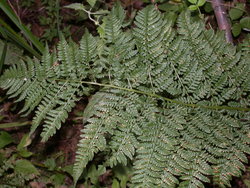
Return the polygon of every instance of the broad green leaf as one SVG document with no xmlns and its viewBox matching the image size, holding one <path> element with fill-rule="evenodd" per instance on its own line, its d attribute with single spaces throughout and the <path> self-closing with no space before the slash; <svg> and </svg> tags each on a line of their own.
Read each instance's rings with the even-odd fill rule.
<svg viewBox="0 0 250 188">
<path fill-rule="evenodd" d="M 20 156 L 25 158 L 30 157 L 33 153 L 24 148 L 20 150 L 19 149 L 18 153 Z"/>
<path fill-rule="evenodd" d="M 240 18 L 244 13 L 244 4 L 240 3 L 239 3 L 235 6 L 236 7 L 229 10 L 229 15 L 231 19 L 232 20 L 236 20 Z"/>
<path fill-rule="evenodd" d="M 20 142 L 17 147 L 17 150 L 21 150 L 31 144 L 31 140 L 29 136 L 29 134 L 25 134 L 22 138 Z"/>
<path fill-rule="evenodd" d="M 90 5 L 91 7 L 95 7 L 94 6 L 96 2 L 96 0 L 87 0 L 87 1 Z"/>
<path fill-rule="evenodd" d="M 63 174 L 57 173 L 53 175 L 52 175 L 50 179 L 51 179 L 54 185 L 58 186 L 63 185 L 65 181 L 64 182 L 65 178 L 65 175 Z"/>
<path fill-rule="evenodd" d="M 245 17 L 241 19 L 240 22 L 242 28 L 245 29 L 250 30 L 250 17 Z"/>
<path fill-rule="evenodd" d="M 191 5 L 187 8 L 189 8 L 189 10 L 193 11 L 198 9 L 198 6 L 196 5 Z"/>
<path fill-rule="evenodd" d="M 198 5 L 200 7 L 204 5 L 206 2 L 206 0 L 198 0 L 197 6 Z"/>
<path fill-rule="evenodd" d="M 106 168 L 102 165 L 98 165 L 98 167 L 97 171 L 99 175 L 101 175 L 105 173 L 106 172 Z"/>
<path fill-rule="evenodd" d="M 158 8 L 163 11 L 168 12 L 173 12 L 171 11 L 176 12 L 177 12 L 181 11 L 182 7 L 181 5 L 173 4 L 168 3 L 170 2 L 166 2 L 166 3 L 158 5 Z"/>
<path fill-rule="evenodd" d="M 118 180 L 114 178 L 112 184 L 112 188 L 120 188 L 120 185 Z"/>
<path fill-rule="evenodd" d="M 197 4 L 197 1 L 199 0 L 188 0 L 189 2 L 193 4 Z"/>
<path fill-rule="evenodd" d="M 48 159 L 44 162 L 44 164 L 47 168 L 48 166 L 48 170 L 54 170 L 56 168 L 56 164 L 55 159 L 51 158 L 50 158 Z"/>
<path fill-rule="evenodd" d="M 241 32 L 241 24 L 237 23 L 235 23 L 232 27 L 232 32 L 234 37 L 237 37 Z"/>
<path fill-rule="evenodd" d="M 126 188 L 127 183 L 129 180 L 132 173 L 132 167 L 130 165 L 126 166 L 121 166 L 119 165 L 113 168 L 114 176 L 115 177 L 120 181 L 120 188 Z"/>
<path fill-rule="evenodd" d="M 62 169 L 65 173 L 66 172 L 70 174 L 73 174 L 73 165 L 68 165 L 61 168 L 61 171 Z"/>
<path fill-rule="evenodd" d="M 13 140 L 10 134 L 4 131 L 1 131 L 0 134 L 0 149 L 13 142 Z"/>
<path fill-rule="evenodd" d="M 83 4 L 79 3 L 74 3 L 70 4 L 66 6 L 63 7 L 68 8 L 76 10 L 85 10 L 85 8 Z"/>
<path fill-rule="evenodd" d="M 93 163 L 93 166 L 92 164 L 88 170 L 87 175 L 88 179 L 89 177 L 92 184 L 96 184 L 98 181 L 98 174 L 96 168 L 96 167 Z"/>
<path fill-rule="evenodd" d="M 90 178 L 92 184 L 95 184 L 93 185 L 97 184 L 98 180 L 98 177 L 106 172 L 106 168 L 102 165 L 98 165 L 98 169 L 97 170 L 95 165 L 91 165 L 91 166 L 88 171 L 88 176 L 86 177 Z"/>
<path fill-rule="evenodd" d="M 38 170 L 36 168 L 30 161 L 26 160 L 17 160 L 14 168 L 15 172 L 23 175 L 35 175 L 39 174 Z"/>
</svg>

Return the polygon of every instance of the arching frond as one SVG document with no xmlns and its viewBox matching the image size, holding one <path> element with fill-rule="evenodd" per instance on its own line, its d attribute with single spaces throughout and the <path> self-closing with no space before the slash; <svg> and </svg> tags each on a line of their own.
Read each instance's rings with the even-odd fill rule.
<svg viewBox="0 0 250 188">
<path fill-rule="evenodd" d="M 222 187 L 230 186 L 231 176 L 240 176 L 247 161 L 246 153 L 250 154 L 250 118 L 249 110 L 250 104 L 250 53 L 248 44 L 237 48 L 225 42 L 222 33 L 206 30 L 203 22 L 198 20 L 194 21 L 189 11 L 185 11 L 179 16 L 176 30 L 172 25 L 154 6 L 149 6 L 138 12 L 132 29 L 126 28 L 124 23 L 125 15 L 123 9 L 118 4 L 105 19 L 105 35 L 100 38 L 92 36 L 87 30 L 79 45 L 62 39 L 57 47 L 57 51 L 50 53 L 47 49 L 41 62 L 29 59 L 14 65 L 7 70 L 0 79 L 0 87 L 6 89 L 9 96 L 25 102 L 22 112 L 28 113 L 35 110 L 31 131 L 34 132 L 38 126 L 43 125 L 43 130 L 41 134 L 43 141 L 47 140 L 61 127 L 62 123 L 66 121 L 68 114 L 83 95 L 92 95 L 84 112 L 83 127 L 76 157 L 73 173 L 74 180 L 76 184 L 84 169 L 97 153 L 101 153 L 105 156 L 102 162 L 105 166 L 113 167 L 117 165 L 133 164 L 133 174 L 131 178 L 131 187 L 139 188 L 154 187 L 185 187 L 199 188 L 212 181 Z"/>
</svg>

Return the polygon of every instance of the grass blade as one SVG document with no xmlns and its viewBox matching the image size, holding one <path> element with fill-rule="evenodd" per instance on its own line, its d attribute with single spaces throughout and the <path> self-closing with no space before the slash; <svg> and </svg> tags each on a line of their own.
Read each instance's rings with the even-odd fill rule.
<svg viewBox="0 0 250 188">
<path fill-rule="evenodd" d="M 0 60 L 0 74 L 1 76 L 3 66 L 4 64 L 7 52 L 7 43 L 5 40 L 4 45 L 4 46 Z"/>
<path fill-rule="evenodd" d="M 0 32 L 4 37 L 11 40 L 17 44 L 19 46 L 25 49 L 33 55 L 39 59 L 41 58 L 41 55 L 35 50 L 19 35 L 6 23 L 0 18 L 0 26 L 2 25 L 2 27 L 0 27 Z"/>
<path fill-rule="evenodd" d="M 3 11 L 12 21 L 23 33 L 27 39 L 31 41 L 34 46 L 39 50 L 41 54 L 44 52 L 44 47 L 43 45 L 33 33 L 24 25 L 23 25 L 13 11 L 7 3 L 6 0 L 0 0 L 0 9 L 4 10 Z"/>
</svg>

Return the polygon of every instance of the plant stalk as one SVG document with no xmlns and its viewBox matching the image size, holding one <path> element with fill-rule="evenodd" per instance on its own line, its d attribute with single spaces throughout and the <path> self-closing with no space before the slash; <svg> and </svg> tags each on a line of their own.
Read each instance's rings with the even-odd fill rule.
<svg viewBox="0 0 250 188">
<path fill-rule="evenodd" d="M 219 29 L 225 31 L 225 35 L 226 39 L 227 42 L 233 44 L 233 39 L 231 31 L 231 26 L 228 19 L 226 9 L 224 5 L 224 1 L 222 0 L 213 0 L 211 1 L 212 5 L 216 18 Z"/>
<path fill-rule="evenodd" d="M 150 93 L 142 91 L 135 89 L 126 88 L 113 85 L 109 84 L 104 84 L 95 82 L 83 81 L 70 80 L 62 79 L 54 79 L 57 81 L 71 82 L 87 84 L 93 85 L 110 88 L 113 88 L 125 91 L 132 92 L 140 94 L 149 96 L 153 98 L 157 98 L 168 102 L 177 104 L 193 108 L 201 108 L 215 110 L 235 110 L 239 111 L 248 112 L 250 111 L 250 108 L 239 107 L 225 106 L 208 106 L 204 105 L 187 103 L 165 97 L 162 96 L 154 93 Z"/>
</svg>

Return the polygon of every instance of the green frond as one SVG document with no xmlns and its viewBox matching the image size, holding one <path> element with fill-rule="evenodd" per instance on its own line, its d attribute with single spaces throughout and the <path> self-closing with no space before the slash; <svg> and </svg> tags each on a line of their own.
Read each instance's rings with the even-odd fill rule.
<svg viewBox="0 0 250 188">
<path fill-rule="evenodd" d="M 53 81 L 52 82 L 47 89 L 46 87 L 47 92 L 45 96 L 43 98 L 41 102 L 38 106 L 36 112 L 36 114 L 32 121 L 31 132 L 32 134 L 36 129 L 42 122 L 46 117 L 53 109 L 55 107 L 60 103 L 60 100 L 63 96 L 63 91 L 67 89 L 67 86 L 66 86 L 68 82 L 58 84 Z"/>
<path fill-rule="evenodd" d="M 94 154 L 105 149 L 106 145 L 106 140 L 104 136 L 105 131 L 102 127 L 102 125 L 103 125 L 101 121 L 96 122 L 96 121 L 90 119 L 91 123 L 92 124 L 87 125 L 83 131 L 82 137 L 78 145 L 78 151 L 76 152 L 77 156 L 76 157 L 73 171 L 73 175 L 75 183 L 76 183 L 84 169 L 90 160 L 92 160 L 94 156 Z M 87 135 L 88 136 L 85 136 L 83 135 Z"/>
<path fill-rule="evenodd" d="M 125 11 L 122 6 L 120 2 L 118 1 L 116 1 L 114 6 L 111 11 L 111 14 L 114 16 L 122 23 L 124 22 L 126 15 Z"/>
<path fill-rule="evenodd" d="M 55 131 L 61 128 L 61 123 L 65 122 L 68 116 L 68 114 L 72 109 L 75 105 L 75 103 L 79 100 L 76 96 L 76 92 L 78 91 L 78 87 L 74 87 L 70 86 L 66 88 L 66 91 L 64 91 L 60 101 L 58 103 L 60 106 L 55 109 L 50 110 L 48 114 L 48 111 L 47 114 L 46 118 L 44 122 L 43 128 L 43 132 L 41 133 L 42 141 L 46 141 L 57 132 Z"/>
<path fill-rule="evenodd" d="M 159 187 L 161 184 L 161 174 L 165 166 L 166 159 L 166 155 L 170 154 L 169 153 L 169 149 L 165 146 L 166 141 L 164 139 L 164 133 L 162 133 L 160 128 L 156 125 L 151 123 L 148 123 L 148 124 L 143 131 L 144 133 L 143 135 L 139 137 L 139 138 L 141 142 L 137 151 L 138 153 L 136 159 L 136 160 L 133 165 L 134 165 L 135 171 L 132 180 L 134 187 Z"/>
<path fill-rule="evenodd" d="M 29 87 L 24 91 L 23 92 L 20 96 L 17 101 L 20 101 L 24 99 L 25 97 L 25 102 L 24 106 L 20 111 L 19 113 L 23 113 L 25 112 L 24 116 L 27 115 L 36 108 L 46 94 L 46 91 L 43 86 L 47 84 L 46 81 L 42 82 L 35 81 L 31 83 L 30 83 Z"/>
<path fill-rule="evenodd" d="M 116 129 L 112 133 L 113 137 L 109 144 L 112 153 L 107 162 L 108 165 L 112 167 L 120 164 L 127 165 L 128 159 L 132 160 L 135 154 L 135 152 L 138 147 L 139 141 L 138 143 L 137 137 L 143 133 L 139 125 L 138 119 L 140 115 L 138 105 L 134 102 L 140 101 L 140 97 L 136 94 L 132 94 L 128 93 L 121 97 L 118 102 L 120 106 L 112 109 L 110 116 L 116 116 Z"/>
<path fill-rule="evenodd" d="M 80 68 L 84 70 L 82 66 L 81 68 L 81 62 L 79 62 L 77 58 L 78 52 L 78 47 L 73 42 L 69 43 L 64 39 L 62 39 L 59 43 L 57 48 L 58 50 L 58 60 L 60 65 L 60 62 L 62 66 L 59 66 L 60 70 L 59 69 L 61 77 L 63 77 L 75 79 L 79 78 L 81 73 L 80 71 L 80 74 L 77 70 L 81 69 Z"/>
<path fill-rule="evenodd" d="M 106 39 L 108 43 L 113 43 L 117 40 L 119 39 L 119 35 L 121 34 L 122 22 L 122 21 L 118 19 L 116 15 L 112 14 L 110 14 L 107 18 L 107 22 L 105 26 L 105 39 Z"/>
<path fill-rule="evenodd" d="M 88 73 L 85 70 L 89 67 L 90 59 L 94 58 L 95 42 L 92 36 L 88 33 L 84 35 L 83 40 L 86 40 L 81 45 L 81 49 L 87 54 L 91 54 L 88 59 L 80 58 L 78 56 L 80 50 L 76 44 L 72 42 L 68 43 L 63 38 L 58 45 L 57 53 L 49 53 L 48 47 L 44 54 L 40 63 L 36 60 L 27 59 L 27 61 L 16 64 L 7 71 L 4 74 L 1 78 L 1 87 L 8 89 L 8 94 L 12 97 L 19 97 L 17 101 L 25 100 L 24 108 L 19 113 L 25 113 L 24 116 L 28 114 L 36 108 L 35 116 L 33 119 L 31 129 L 31 133 L 33 133 L 39 125 L 43 124 L 42 140 L 45 141 L 51 136 L 55 134 L 57 129 L 59 129 L 68 116 L 68 114 L 75 105 L 76 101 L 79 101 L 79 93 L 88 93 L 89 88 L 83 87 L 81 83 L 74 83 L 67 81 L 63 81 L 63 79 L 82 79 L 86 77 Z M 56 80 L 58 79 L 62 79 L 62 81 Z"/>
<path fill-rule="evenodd" d="M 59 43 L 55 52 L 50 53 L 48 49 L 44 54 L 41 62 L 29 59 L 15 64 L 3 73 L 0 79 L 0 87 L 7 90 L 8 95 L 20 101 L 24 100 L 25 104 L 21 112 L 27 114 L 35 110 L 31 131 L 34 132 L 38 126 L 43 125 L 42 141 L 46 141 L 53 136 L 67 118 L 69 113 L 82 96 L 92 94 L 83 116 L 83 128 L 78 146 L 74 168 L 73 177 L 76 184 L 88 162 L 94 159 L 96 153 L 103 153 L 105 156 L 102 162 L 107 166 L 114 167 L 133 163 L 133 174 L 131 178 L 131 187 L 171 187 L 195 188 L 203 187 L 212 180 L 214 184 L 224 187 L 230 186 L 230 182 L 233 176 L 240 176 L 245 169 L 243 164 L 247 162 L 246 154 L 250 153 L 249 120 L 250 94 L 250 51 L 247 43 L 238 48 L 226 43 L 222 33 L 211 30 L 206 30 L 203 22 L 192 17 L 190 11 L 183 11 L 179 17 L 176 30 L 172 25 L 154 6 L 149 6 L 138 12 L 132 29 L 126 28 L 124 12 L 120 5 L 116 5 L 105 19 L 105 35 L 100 38 L 92 36 L 87 30 L 79 44 L 62 39 Z"/>
<path fill-rule="evenodd" d="M 76 57 L 79 58 L 78 61 L 83 61 L 88 67 L 90 62 L 94 62 L 97 55 L 97 39 L 91 35 L 87 30 L 86 32 L 82 38 L 80 42 L 79 51 Z M 82 67 L 77 67 L 80 68 Z"/>
<path fill-rule="evenodd" d="M 107 116 L 108 111 L 106 109 L 106 100 L 103 99 L 107 99 L 110 97 L 108 93 L 103 92 L 99 92 L 94 95 L 90 101 L 87 107 L 86 106 L 87 111 L 84 115 L 88 118 L 88 123 L 84 128 L 82 131 L 83 133 L 79 142 L 78 147 L 76 158 L 73 170 L 73 175 L 75 183 L 76 183 L 84 169 L 88 163 L 89 161 L 93 159 L 95 153 L 102 151 L 106 148 L 106 139 L 104 134 L 108 132 L 107 131 L 106 129 L 103 125 L 110 121 L 108 115 Z M 96 115 L 102 118 L 95 118 L 91 116 Z"/>
</svg>

